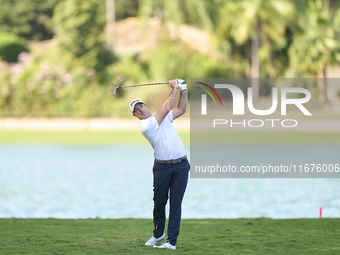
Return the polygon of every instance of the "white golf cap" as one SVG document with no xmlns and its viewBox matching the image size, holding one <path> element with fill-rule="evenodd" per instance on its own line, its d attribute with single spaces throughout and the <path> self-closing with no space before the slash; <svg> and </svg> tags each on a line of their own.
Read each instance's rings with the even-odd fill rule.
<svg viewBox="0 0 340 255">
<path fill-rule="evenodd" d="M 138 98 L 134 99 L 130 102 L 129 106 L 132 113 L 134 110 L 134 108 L 137 103 L 143 103 L 144 105 L 144 103 L 141 99 Z"/>
</svg>

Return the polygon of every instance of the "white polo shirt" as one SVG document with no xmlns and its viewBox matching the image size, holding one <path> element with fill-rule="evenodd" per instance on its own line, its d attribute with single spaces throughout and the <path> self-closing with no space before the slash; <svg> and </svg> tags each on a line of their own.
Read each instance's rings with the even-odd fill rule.
<svg viewBox="0 0 340 255">
<path fill-rule="evenodd" d="M 147 118 L 140 121 L 139 122 L 142 134 L 149 141 L 152 146 L 154 150 L 154 158 L 161 160 L 168 160 L 180 158 L 186 155 L 186 153 L 182 142 L 177 132 L 173 126 L 173 115 L 171 110 L 159 126 L 155 118 L 155 114 Z"/>
</svg>

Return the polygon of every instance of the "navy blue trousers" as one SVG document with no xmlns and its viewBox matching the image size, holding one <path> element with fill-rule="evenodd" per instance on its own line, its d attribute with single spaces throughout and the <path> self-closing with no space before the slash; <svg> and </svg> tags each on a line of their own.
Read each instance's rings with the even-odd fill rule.
<svg viewBox="0 0 340 255">
<path fill-rule="evenodd" d="M 190 167 L 188 160 L 185 160 L 176 164 L 158 163 L 154 162 L 153 173 L 154 179 L 153 183 L 154 189 L 154 208 L 153 212 L 154 230 L 154 237 L 159 238 L 164 232 L 166 215 L 165 214 L 165 207 L 170 194 L 170 208 L 168 228 L 168 240 L 172 245 L 176 245 L 177 239 L 179 233 L 181 217 L 181 210 L 182 200 L 186 189 Z"/>
</svg>

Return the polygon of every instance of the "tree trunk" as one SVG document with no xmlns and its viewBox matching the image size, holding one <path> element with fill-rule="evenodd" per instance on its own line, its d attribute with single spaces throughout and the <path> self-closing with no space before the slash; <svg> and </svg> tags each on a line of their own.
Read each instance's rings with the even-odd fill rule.
<svg viewBox="0 0 340 255">
<path fill-rule="evenodd" d="M 110 51 L 114 52 L 115 33 L 115 0 L 105 0 L 106 2 L 106 33 L 107 45 Z"/>
<path fill-rule="evenodd" d="M 330 104 L 330 101 L 327 94 L 327 86 L 326 71 L 326 67 L 322 68 L 324 69 L 319 69 L 318 72 L 318 78 L 317 85 L 320 92 L 318 99 L 320 104 L 323 106 L 326 106 Z"/>
<path fill-rule="evenodd" d="M 270 62 L 269 73 L 270 77 L 276 77 L 275 62 L 275 55 L 274 50 L 270 50 L 269 53 L 270 58 Z"/>
<path fill-rule="evenodd" d="M 259 96 L 259 74 L 260 68 L 259 63 L 258 52 L 260 45 L 260 36 L 259 27 L 256 25 L 253 35 L 251 47 L 251 79 L 252 77 L 251 84 L 253 92 L 253 101 L 257 101 L 257 100 Z"/>
</svg>

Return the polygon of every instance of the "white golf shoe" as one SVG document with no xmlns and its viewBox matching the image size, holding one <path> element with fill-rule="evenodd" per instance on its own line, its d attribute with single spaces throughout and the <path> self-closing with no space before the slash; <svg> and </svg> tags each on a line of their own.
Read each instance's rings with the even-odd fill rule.
<svg viewBox="0 0 340 255">
<path fill-rule="evenodd" d="M 176 248 L 176 246 L 175 245 L 171 245 L 169 242 L 165 242 L 167 243 L 164 243 L 159 246 L 154 245 L 153 247 L 156 248 L 162 248 L 175 250 Z"/>
<path fill-rule="evenodd" d="M 154 246 L 159 242 L 164 240 L 165 238 L 165 233 L 162 234 L 164 235 L 160 236 L 162 237 L 156 238 L 153 236 L 144 244 L 147 246 Z"/>
</svg>

